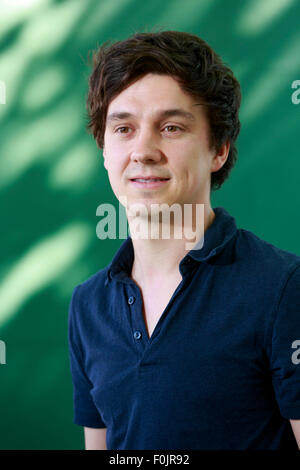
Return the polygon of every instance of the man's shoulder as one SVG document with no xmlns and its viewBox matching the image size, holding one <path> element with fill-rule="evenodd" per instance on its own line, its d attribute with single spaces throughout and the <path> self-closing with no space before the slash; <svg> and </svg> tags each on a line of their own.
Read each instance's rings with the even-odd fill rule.
<svg viewBox="0 0 300 470">
<path fill-rule="evenodd" d="M 245 260 L 249 263 L 249 267 L 253 266 L 265 270 L 284 273 L 284 272 L 288 273 L 300 266 L 300 256 L 293 252 L 279 247 L 261 238 L 250 230 L 242 229 L 238 229 L 237 245 L 238 249 L 237 253 L 240 253 Z"/>
<path fill-rule="evenodd" d="M 97 295 L 105 289 L 108 271 L 110 265 L 109 265 L 99 270 L 80 283 L 75 286 L 74 290 L 76 290 L 78 296 L 82 299 L 88 299 L 93 297 L 93 295 Z"/>
</svg>

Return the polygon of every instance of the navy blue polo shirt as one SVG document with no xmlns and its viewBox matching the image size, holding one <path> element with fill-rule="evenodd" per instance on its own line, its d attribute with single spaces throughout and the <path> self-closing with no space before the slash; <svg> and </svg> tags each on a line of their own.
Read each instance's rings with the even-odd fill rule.
<svg viewBox="0 0 300 470">
<path fill-rule="evenodd" d="M 203 249 L 191 250 L 182 258 L 179 267 L 182 278 L 149 339 L 142 312 L 142 299 L 140 289 L 130 276 L 134 255 L 131 237 L 124 241 L 108 266 L 74 288 L 69 310 L 69 346 L 74 395 L 74 422 L 78 425 L 95 428 L 107 427 L 107 449 L 127 449 L 193 450 L 202 449 L 298 449 L 289 419 L 300 419 L 300 350 L 296 343 L 300 338 L 300 257 L 276 247 L 246 230 L 237 228 L 234 218 L 222 207 L 214 208 L 216 217 L 205 233 Z"/>
</svg>

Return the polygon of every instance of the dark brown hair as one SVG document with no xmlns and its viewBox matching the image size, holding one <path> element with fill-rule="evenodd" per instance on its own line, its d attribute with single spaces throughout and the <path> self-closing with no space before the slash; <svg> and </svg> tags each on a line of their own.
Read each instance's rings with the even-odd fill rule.
<svg viewBox="0 0 300 470">
<path fill-rule="evenodd" d="M 241 99 L 240 85 L 231 70 L 204 40 L 195 35 L 177 31 L 162 31 L 158 32 L 137 33 L 127 39 L 110 44 L 110 40 L 106 42 L 92 55 L 93 68 L 89 81 L 89 89 L 87 99 L 88 122 L 87 130 L 93 134 L 99 148 L 103 148 L 107 112 L 110 102 L 123 90 L 137 80 L 148 73 L 155 73 L 169 75 L 177 81 L 183 91 L 188 92 L 192 97 L 201 101 L 205 106 L 210 127 L 210 147 L 218 150 L 222 144 L 229 140 L 230 144 L 230 149 L 228 157 L 224 165 L 216 172 L 211 173 L 211 190 L 219 189 L 229 174 L 236 161 L 237 153 L 235 142 L 240 130 L 240 123 L 238 115 Z"/>
</svg>

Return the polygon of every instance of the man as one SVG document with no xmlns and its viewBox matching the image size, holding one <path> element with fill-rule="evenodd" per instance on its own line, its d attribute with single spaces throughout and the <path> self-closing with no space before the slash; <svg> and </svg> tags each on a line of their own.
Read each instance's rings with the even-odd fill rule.
<svg viewBox="0 0 300 470">
<path fill-rule="evenodd" d="M 240 87 L 232 72 L 206 43 L 195 35 L 172 31 L 140 33 L 111 45 L 104 44 L 94 56 L 94 68 L 90 78 L 88 99 L 89 125 L 99 148 L 103 149 L 104 164 L 113 190 L 119 201 L 123 201 L 132 235 L 125 240 L 109 265 L 76 287 L 70 303 L 69 320 L 70 358 L 74 389 L 74 422 L 84 427 L 86 449 L 296 449 L 300 442 L 300 370 L 298 350 L 300 343 L 300 257 L 269 244 L 248 231 L 237 228 L 233 217 L 222 207 L 211 209 L 210 190 L 219 188 L 227 177 L 236 160 L 235 141 L 239 132 Z M 198 206 L 202 206 L 204 238 L 197 237 L 192 249 L 187 250 L 185 224 L 192 230 L 200 224 L 194 217 L 182 221 L 180 238 L 173 235 L 167 239 L 162 236 L 163 210 L 157 211 L 154 225 L 159 228 L 159 237 L 135 237 L 134 223 L 137 219 L 144 228 L 149 221 L 149 213 L 157 204 L 184 208 L 190 203 L 196 216 Z M 137 203 L 146 208 L 146 215 L 132 211 Z M 178 222 L 174 215 L 170 223 L 173 229 Z"/>
</svg>

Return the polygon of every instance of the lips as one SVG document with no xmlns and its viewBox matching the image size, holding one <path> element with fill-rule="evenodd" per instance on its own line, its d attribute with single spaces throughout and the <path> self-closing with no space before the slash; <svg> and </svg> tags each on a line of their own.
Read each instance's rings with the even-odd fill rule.
<svg viewBox="0 0 300 470">
<path fill-rule="evenodd" d="M 166 185 L 170 179 L 171 178 L 166 178 L 158 176 L 148 176 L 144 177 L 142 176 L 138 176 L 130 179 L 131 184 L 138 189 L 151 190 L 155 190 L 160 188 Z"/>
<path fill-rule="evenodd" d="M 169 180 L 170 178 L 165 177 L 151 176 L 143 177 L 145 176 L 143 176 L 138 176 L 134 178 L 130 178 L 131 181 L 149 182 L 154 181 L 152 182 L 159 181 Z"/>
</svg>

